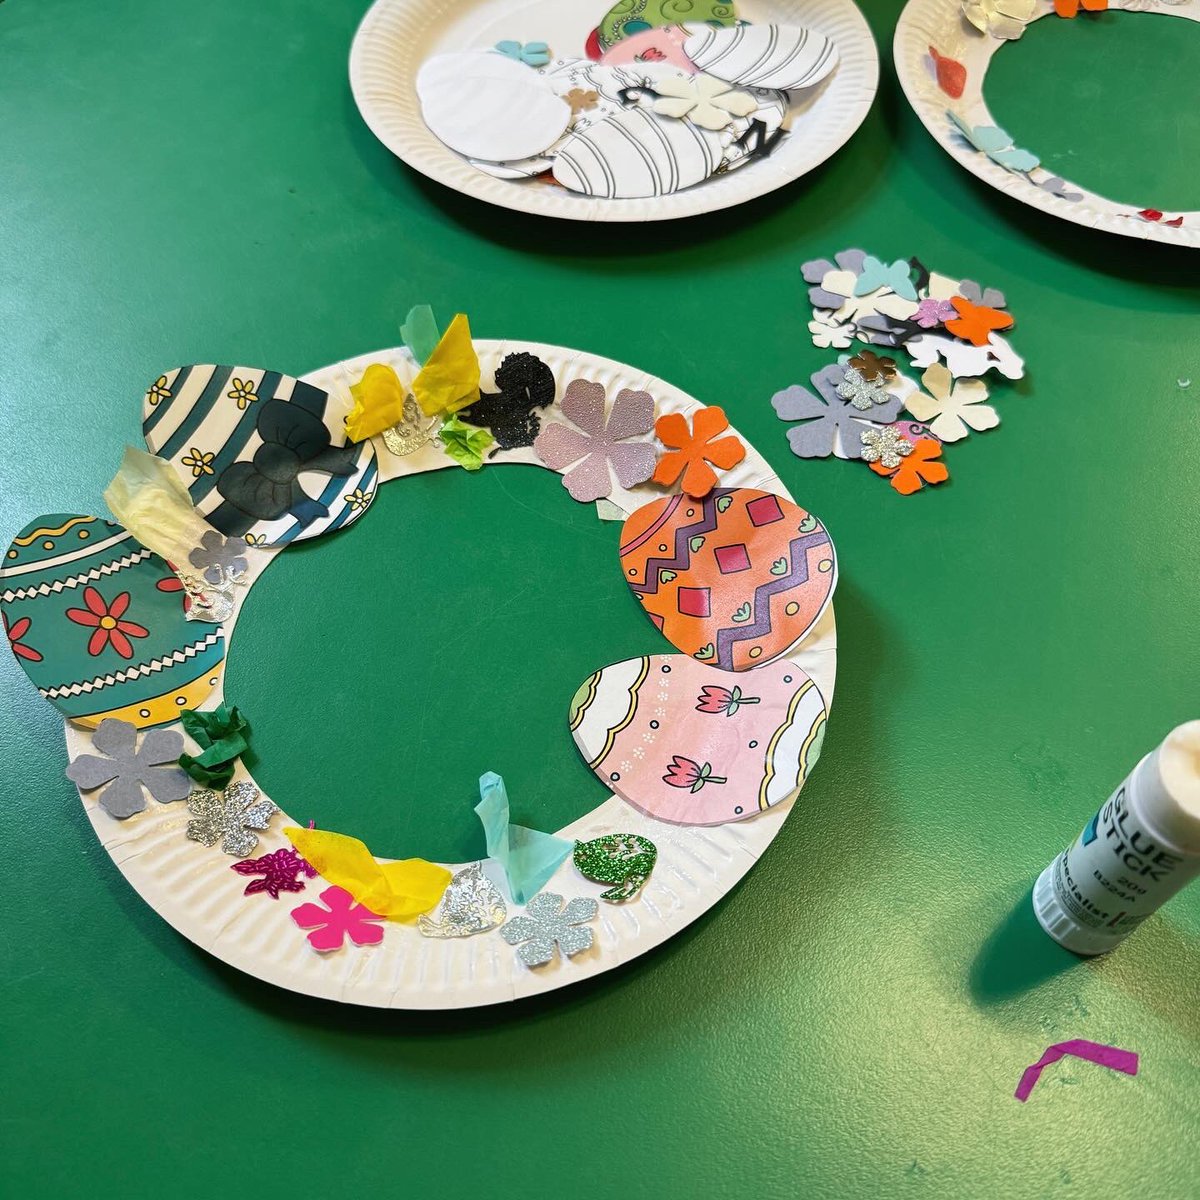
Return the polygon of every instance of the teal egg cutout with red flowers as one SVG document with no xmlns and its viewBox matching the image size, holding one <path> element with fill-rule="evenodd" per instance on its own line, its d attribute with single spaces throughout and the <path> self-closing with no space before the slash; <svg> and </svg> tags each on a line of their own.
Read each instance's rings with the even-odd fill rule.
<svg viewBox="0 0 1200 1200">
<path fill-rule="evenodd" d="M 219 682 L 225 654 L 225 640 L 219 625 L 185 619 L 187 596 L 180 581 L 163 558 L 141 546 L 123 526 L 91 516 L 59 513 L 41 516 L 26 526 L 11 542 L 0 570 L 0 610 L 13 654 L 42 696 L 73 721 L 90 728 L 110 716 L 143 728 L 172 723 L 184 708 L 196 708 Z"/>
</svg>

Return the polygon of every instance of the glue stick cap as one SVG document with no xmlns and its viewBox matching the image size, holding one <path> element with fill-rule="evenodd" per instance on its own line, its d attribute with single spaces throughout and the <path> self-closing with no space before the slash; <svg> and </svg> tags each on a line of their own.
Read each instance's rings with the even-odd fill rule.
<svg viewBox="0 0 1200 1200">
<path fill-rule="evenodd" d="M 1140 766 L 1138 786 L 1134 791 L 1133 800 L 1141 818 L 1163 840 L 1188 855 L 1200 855 L 1200 719 L 1178 726 Z"/>
</svg>

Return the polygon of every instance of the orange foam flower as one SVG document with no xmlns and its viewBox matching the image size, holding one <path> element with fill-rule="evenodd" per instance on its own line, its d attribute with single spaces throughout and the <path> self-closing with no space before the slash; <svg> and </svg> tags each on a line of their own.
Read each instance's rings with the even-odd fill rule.
<svg viewBox="0 0 1200 1200">
<path fill-rule="evenodd" d="M 1105 11 L 1108 7 L 1108 0 L 1055 0 L 1055 11 L 1058 16 L 1069 19 L 1076 17 L 1081 7 L 1086 11 L 1093 12 Z"/>
<path fill-rule="evenodd" d="M 886 467 L 877 461 L 869 464 L 871 470 L 879 475 L 890 478 L 891 486 L 902 495 L 909 495 L 919 490 L 926 484 L 935 485 L 945 481 L 950 473 L 944 463 L 933 461 L 941 457 L 942 443 L 932 439 L 920 439 L 915 443 L 911 452 L 907 457 L 901 458 L 898 467 Z"/>
<path fill-rule="evenodd" d="M 670 486 L 682 476 L 682 489 L 686 494 L 698 498 L 706 496 L 719 480 L 709 463 L 726 471 L 745 458 L 746 450 L 740 439 L 733 435 L 712 440 L 729 428 L 729 423 L 721 407 L 710 406 L 697 410 L 690 431 L 686 417 L 677 413 L 667 414 L 659 418 L 655 425 L 656 434 L 663 444 L 673 448 L 659 458 L 652 479 L 658 483 Z"/>
<path fill-rule="evenodd" d="M 1006 330 L 1013 326 L 1015 319 L 1009 314 L 990 307 L 975 305 L 963 297 L 955 295 L 949 301 L 959 316 L 943 322 L 945 329 L 955 336 L 966 340 L 977 346 L 987 346 L 991 332 Z"/>
</svg>

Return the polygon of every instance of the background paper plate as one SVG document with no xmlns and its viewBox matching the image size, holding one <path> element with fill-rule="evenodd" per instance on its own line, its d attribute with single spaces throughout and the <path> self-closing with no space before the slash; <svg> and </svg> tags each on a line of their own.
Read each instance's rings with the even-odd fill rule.
<svg viewBox="0 0 1200 1200">
<path fill-rule="evenodd" d="M 1006 54 L 1021 54 L 1020 39 L 1012 43 L 979 32 L 963 17 L 959 0 L 910 0 L 901 14 L 892 44 L 897 75 L 912 107 L 936 141 L 966 169 L 999 190 L 1032 207 L 1090 228 L 1181 246 L 1200 247 L 1200 213 L 1168 213 L 1168 217 L 1184 216 L 1183 226 L 1173 227 L 1140 218 L 1137 209 L 1155 207 L 1154 196 L 1142 197 L 1140 203 L 1118 203 L 1067 180 L 1072 192 L 1082 195 L 1075 202 L 1052 194 L 1037 185 L 1053 173 L 1037 167 L 1029 177 L 1006 170 L 956 135 L 946 113 L 949 108 L 974 126 L 1003 124 L 993 119 L 983 95 L 984 80 L 992 55 L 1007 45 Z M 941 90 L 931 68 L 930 48 L 962 64 L 967 73 L 962 97 L 955 99 Z M 1177 7 L 1163 0 L 1110 0 L 1109 7 L 1200 20 L 1200 3 Z M 1052 0 L 1040 0 L 1033 20 L 1054 16 Z M 1022 148 L 1038 155 L 1039 146 L 1027 145 Z"/>
<path fill-rule="evenodd" d="M 852 0 L 747 0 L 736 7 L 739 15 L 757 24 L 772 22 L 802 24 L 834 40 L 841 56 L 838 68 L 792 108 L 791 133 L 770 156 L 686 190 L 653 199 L 621 200 L 588 198 L 542 182 L 524 183 L 488 177 L 450 151 L 425 127 L 413 84 L 421 63 L 432 54 L 494 45 L 498 40 L 546 41 L 556 56 L 583 56 L 585 40 L 607 10 L 606 0 L 535 0 L 518 6 L 509 0 L 377 0 L 362 22 L 350 51 L 350 82 L 363 119 L 382 143 L 416 170 L 453 189 L 503 207 L 550 216 L 593 221 L 641 221 L 670 219 L 723 209 L 762 195 L 797 179 L 829 158 L 852 136 L 868 112 L 878 84 L 878 55 L 870 30 Z"/>
<path fill-rule="evenodd" d="M 187 805 L 154 803 L 127 821 L 114 820 L 100 808 L 93 791 L 82 802 L 101 843 L 137 893 L 179 932 L 219 959 L 251 975 L 293 991 L 350 1003 L 402 1009 L 455 1009 L 501 1002 L 549 991 L 611 969 L 655 947 L 702 915 L 747 873 L 780 830 L 795 800 L 786 800 L 750 820 L 704 828 L 670 825 L 647 817 L 615 795 L 557 833 L 581 841 L 617 831 L 646 835 L 658 847 L 658 863 L 638 900 L 620 906 L 601 903 L 591 950 L 534 970 L 524 967 L 496 930 L 464 939 L 433 939 L 422 936 L 414 925 L 388 922 L 382 943 L 323 956 L 313 951 L 289 915 L 296 903 L 316 899 L 325 884 L 314 879 L 300 897 L 243 896 L 246 877 L 229 870 L 233 858 L 186 838 Z M 661 380 L 608 359 L 542 344 L 475 340 L 486 383 L 505 354 L 525 349 L 539 356 L 554 372 L 561 397 L 564 381 L 580 374 L 604 384 L 610 397 L 622 388 L 650 391 L 660 412 L 694 413 L 699 402 Z M 831 606 L 801 647 L 775 661 L 792 661 L 814 680 L 829 709 L 833 700 L 837 635 Z M 407 352 L 400 348 L 363 355 L 301 377 L 339 397 L 371 362 L 399 362 Z M 747 459 L 721 477 L 723 486 L 758 488 L 792 498 L 760 454 L 747 445 Z M 404 458 L 380 450 L 380 481 L 457 465 L 432 447 Z M 269 796 L 281 809 L 260 838 L 254 857 L 291 845 L 281 831 L 285 825 L 301 823 L 287 811 L 303 811 L 302 797 Z M 605 886 L 584 880 L 568 857 L 544 888 L 567 896 L 598 896 Z M 516 463 L 539 465 L 531 448 L 497 453 L 485 469 Z M 248 551 L 250 587 L 282 550 Z M 66 724 L 69 758 L 90 751 L 90 736 Z M 560 737 L 569 738 L 568 709 L 577 679 L 564 684 Z M 629 510 L 661 490 L 637 494 L 615 491 L 612 499 Z M 235 614 L 225 625 L 228 654 L 236 655 Z M 611 522 L 614 573 L 620 570 L 616 550 L 620 525 Z M 474 821 L 472 797 L 465 797 L 458 819 Z M 212 704 L 220 700 L 223 683 L 214 690 Z M 253 778 L 241 765 L 235 778 Z M 560 503 L 576 503 L 564 491 Z M 238 590 L 239 607 L 248 588 Z M 510 917 L 521 908 L 509 903 Z M 444 864 L 454 871 L 467 864 Z"/>
</svg>

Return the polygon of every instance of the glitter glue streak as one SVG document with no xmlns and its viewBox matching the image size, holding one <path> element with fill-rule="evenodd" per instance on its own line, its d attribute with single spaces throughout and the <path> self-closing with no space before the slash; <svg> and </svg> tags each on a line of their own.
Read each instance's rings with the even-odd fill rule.
<svg viewBox="0 0 1200 1200">
<path fill-rule="evenodd" d="M 1200 873 L 1200 723 L 1199 719 L 1177 727 L 1156 750 L 1143 758 L 1077 837 L 1040 875 L 1033 891 L 1033 909 L 1044 930 L 1064 947 L 1082 955 L 1098 954 L 1114 947 L 1173 895 Z"/>
</svg>

